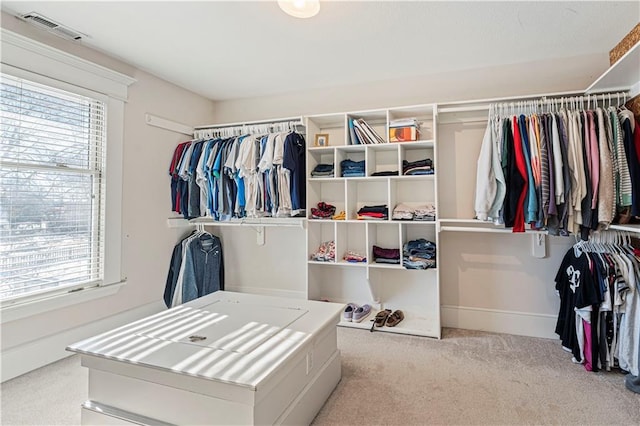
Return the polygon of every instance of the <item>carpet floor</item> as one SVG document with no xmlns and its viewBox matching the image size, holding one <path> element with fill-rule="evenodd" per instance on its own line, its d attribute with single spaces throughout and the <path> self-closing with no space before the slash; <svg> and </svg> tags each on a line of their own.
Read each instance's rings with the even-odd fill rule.
<svg viewBox="0 0 640 426">
<path fill-rule="evenodd" d="M 586 372 L 583 367 L 572 363 L 570 354 L 562 350 L 558 341 L 455 329 L 444 329 L 442 340 L 338 328 L 338 344 L 342 357 L 342 379 L 313 422 L 314 425 L 519 425 L 528 424 L 593 425 L 640 425 L 640 394 L 634 394 L 625 388 L 623 375 L 618 372 Z M 81 367 L 78 356 L 72 356 L 4 383 L 0 387 L 1 410 L 0 421 L 2 425 L 75 425 L 80 423 L 80 405 L 87 397 L 87 370 Z"/>
</svg>

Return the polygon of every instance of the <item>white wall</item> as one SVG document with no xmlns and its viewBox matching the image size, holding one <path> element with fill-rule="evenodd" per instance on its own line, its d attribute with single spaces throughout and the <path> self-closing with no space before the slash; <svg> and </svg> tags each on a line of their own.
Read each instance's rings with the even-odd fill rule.
<svg viewBox="0 0 640 426">
<path fill-rule="evenodd" d="M 284 117 L 299 115 L 339 112 L 408 105 L 513 96 L 583 90 L 608 68 L 608 54 L 598 54 L 512 65 L 496 68 L 486 68 L 372 83 L 312 90 L 282 95 L 216 102 L 214 123 L 223 123 Z"/>
<path fill-rule="evenodd" d="M 138 80 L 129 89 L 129 99 L 125 107 L 123 177 L 122 246 L 122 270 L 128 283 L 115 295 L 49 312 L 24 319 L 2 324 L 2 376 L 3 380 L 26 371 L 64 355 L 64 346 L 73 342 L 64 340 L 83 338 L 102 330 L 93 322 L 108 318 L 108 328 L 119 324 L 113 316 L 122 313 L 122 321 L 128 321 L 139 315 L 143 315 L 163 308 L 161 301 L 172 248 L 185 230 L 168 229 L 166 221 L 171 208 L 169 186 L 168 166 L 176 144 L 189 137 L 146 125 L 144 118 L 146 112 L 191 125 L 210 122 L 213 115 L 213 103 L 209 100 L 78 44 L 66 41 L 27 26 L 13 17 L 3 14 L 2 27 L 131 76 Z M 83 327 L 92 323 L 90 328 Z"/>
<path fill-rule="evenodd" d="M 303 227 L 264 227 L 265 245 L 257 244 L 257 230 L 252 227 L 213 227 L 209 230 L 221 238 L 225 262 L 225 290 L 306 299 L 306 232 Z"/>
</svg>

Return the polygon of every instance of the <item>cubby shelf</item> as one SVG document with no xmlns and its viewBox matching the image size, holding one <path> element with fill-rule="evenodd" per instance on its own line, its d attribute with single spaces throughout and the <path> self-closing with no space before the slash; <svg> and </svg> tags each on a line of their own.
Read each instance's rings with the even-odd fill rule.
<svg viewBox="0 0 640 426">
<path fill-rule="evenodd" d="M 372 256 L 372 246 L 402 250 L 403 243 L 422 237 L 438 245 L 436 221 L 419 221 L 391 220 L 393 209 L 400 203 L 416 207 L 430 203 L 437 207 L 437 138 L 435 132 L 436 107 L 432 104 L 407 107 L 307 117 L 307 140 L 312 141 L 317 134 L 328 135 L 329 146 L 311 147 L 307 150 L 307 212 L 322 202 L 336 206 L 336 213 L 345 211 L 345 220 L 308 219 L 307 246 L 308 258 L 323 243 L 334 240 L 338 262 L 308 262 L 307 287 L 308 298 L 319 300 L 339 300 L 356 303 L 368 303 L 382 307 L 392 307 L 405 311 L 405 320 L 396 327 L 384 327 L 376 331 L 419 335 L 440 338 L 439 276 L 437 269 L 417 270 L 407 269 L 401 264 L 374 263 Z M 422 133 L 418 141 L 389 142 L 391 120 L 413 117 L 421 124 Z M 363 118 L 370 127 L 384 139 L 386 143 L 351 145 L 350 120 Z M 387 205 L 388 218 L 381 220 L 357 220 L 358 212 L 363 206 Z M 430 160 L 421 167 L 431 167 L 435 173 L 427 175 L 402 175 L 403 163 L 414 163 L 414 167 L 419 167 L 422 160 Z M 309 174 L 319 164 L 334 164 L 334 178 L 315 178 Z M 364 165 L 363 176 L 343 177 L 342 168 L 343 163 L 351 167 Z M 341 260 L 347 251 L 354 251 L 367 257 L 367 263 L 352 263 Z M 369 329 L 370 324 L 344 322 L 343 326 Z M 372 176 L 382 172 L 397 172 L 395 175 Z M 350 160 L 359 164 L 348 163 L 343 160 Z"/>
<path fill-rule="evenodd" d="M 374 327 L 373 332 L 381 332 L 432 337 L 440 338 L 440 323 L 439 318 L 423 316 L 418 315 L 410 311 L 402 309 L 405 316 L 403 321 L 394 327 L 382 326 L 384 327 Z M 367 330 L 371 330 L 375 316 L 375 312 L 372 312 L 368 317 L 359 322 L 340 321 L 339 326 Z"/>
</svg>

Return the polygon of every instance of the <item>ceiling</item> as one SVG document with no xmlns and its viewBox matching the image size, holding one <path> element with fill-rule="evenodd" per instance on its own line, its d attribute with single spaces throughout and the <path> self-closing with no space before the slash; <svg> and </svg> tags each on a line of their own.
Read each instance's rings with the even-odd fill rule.
<svg viewBox="0 0 640 426">
<path fill-rule="evenodd" d="M 141 2 L 73 2 L 1 1 L 2 10 L 11 14 L 36 12 L 89 36 L 82 43 L 213 100 L 223 100 L 272 95 L 360 83 L 403 78 L 593 54 L 607 54 L 640 20 L 640 2 L 454 2 L 358 1 L 342 2 L 321 0 L 321 12 L 312 19 L 297 19 L 283 13 L 275 1 Z"/>
</svg>

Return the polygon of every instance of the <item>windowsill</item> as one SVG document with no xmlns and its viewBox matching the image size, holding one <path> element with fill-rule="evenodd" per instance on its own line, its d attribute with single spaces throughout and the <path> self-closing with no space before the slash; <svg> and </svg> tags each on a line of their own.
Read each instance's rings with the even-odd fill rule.
<svg viewBox="0 0 640 426">
<path fill-rule="evenodd" d="M 115 294 L 126 284 L 126 280 L 114 284 L 88 288 L 80 291 L 55 294 L 50 296 L 2 307 L 0 310 L 0 324 L 4 324 L 10 322 L 26 318 L 35 315 L 89 301 Z"/>
</svg>

